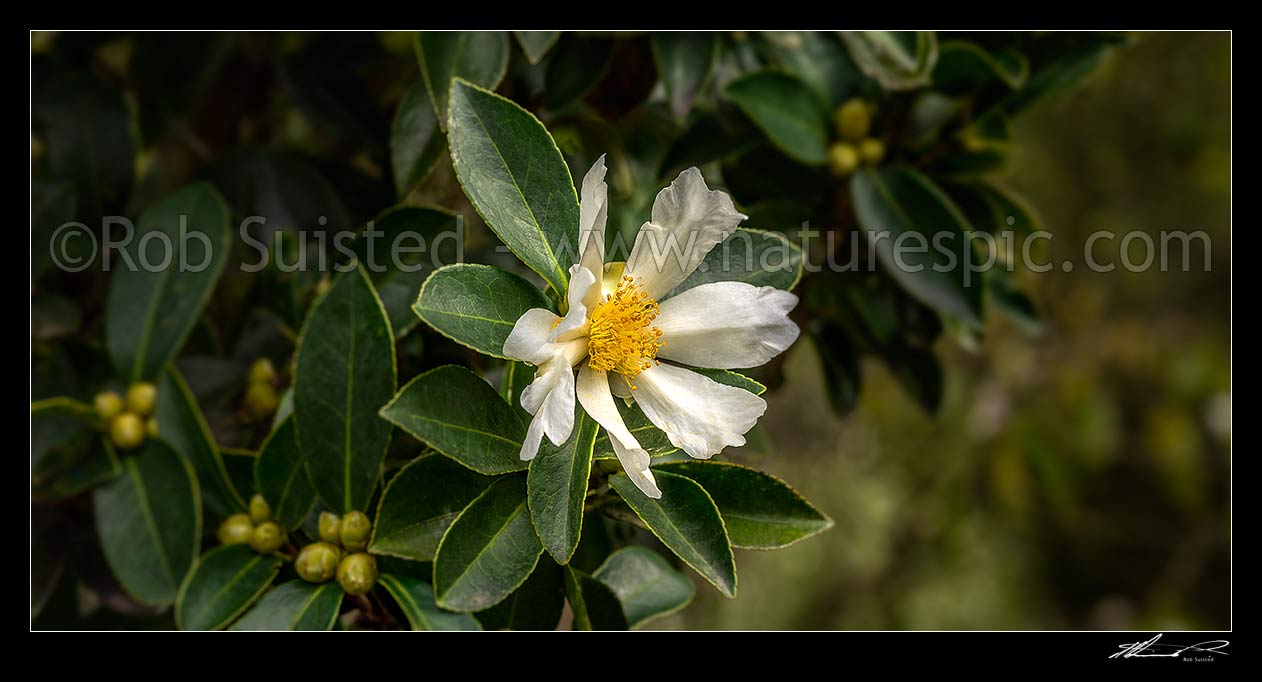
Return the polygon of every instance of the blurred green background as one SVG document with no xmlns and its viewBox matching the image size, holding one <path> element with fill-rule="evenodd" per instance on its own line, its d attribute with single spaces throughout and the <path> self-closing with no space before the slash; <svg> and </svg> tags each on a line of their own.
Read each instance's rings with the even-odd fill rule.
<svg viewBox="0 0 1262 682">
<path fill-rule="evenodd" d="M 1034 338 L 994 315 L 978 349 L 967 351 L 945 338 L 938 343 L 946 364 L 946 391 L 940 416 L 926 415 L 876 362 L 864 364 L 860 409 L 843 421 L 831 413 L 814 353 L 805 339 L 790 351 L 783 389 L 772 394 L 763 426 L 772 447 L 732 455 L 792 482 L 836 521 L 835 529 L 779 552 L 738 551 L 740 590 L 731 602 L 703 587 L 691 607 L 647 626 L 656 629 L 1222 629 L 1230 628 L 1230 255 L 1231 49 L 1229 33 L 1137 34 L 1134 46 L 1116 52 L 1085 84 L 1035 109 L 1015 125 L 1016 152 L 1005 181 L 1027 197 L 1054 238 L 1045 252 L 1057 269 L 1025 278 L 1045 319 L 1042 335 Z M 1192 271 L 1091 273 L 1084 265 L 1083 244 L 1096 229 L 1118 233 L 1116 241 L 1097 243 L 1096 262 L 1118 261 L 1117 242 L 1129 231 L 1204 230 L 1212 240 L 1211 271 L 1203 272 L 1200 246 L 1192 247 Z M 1067 259 L 1078 266 L 1068 273 L 1058 266 Z"/>
</svg>

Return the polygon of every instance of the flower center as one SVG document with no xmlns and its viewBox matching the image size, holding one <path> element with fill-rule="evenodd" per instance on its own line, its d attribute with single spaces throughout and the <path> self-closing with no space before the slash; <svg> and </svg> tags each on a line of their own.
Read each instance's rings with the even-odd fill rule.
<svg viewBox="0 0 1262 682">
<path fill-rule="evenodd" d="M 634 377 L 651 366 L 661 344 L 661 329 L 649 326 L 659 313 L 659 304 L 637 287 L 632 277 L 624 275 L 612 294 L 608 294 L 591 312 L 588 345 L 590 360 L 589 365 L 592 369 L 617 372 L 629 379 Z"/>
</svg>

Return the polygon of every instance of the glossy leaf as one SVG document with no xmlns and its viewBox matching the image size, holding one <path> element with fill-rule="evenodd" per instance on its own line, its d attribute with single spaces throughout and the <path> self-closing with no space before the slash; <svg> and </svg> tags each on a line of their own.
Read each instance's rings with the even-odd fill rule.
<svg viewBox="0 0 1262 682">
<path fill-rule="evenodd" d="M 382 495 L 375 518 L 369 551 L 375 554 L 393 556 L 416 561 L 432 561 L 443 534 L 460 512 L 489 486 L 493 479 L 476 473 L 445 457 L 432 455 L 419 458 L 406 466 L 393 477 Z"/>
<path fill-rule="evenodd" d="M 612 53 L 613 40 L 602 36 L 571 34 L 563 35 L 547 65 L 544 82 L 544 103 L 549 110 L 556 110 L 583 96 L 598 83 L 608 67 Z"/>
<path fill-rule="evenodd" d="M 975 267 L 970 243 L 966 237 L 967 221 L 943 191 L 917 171 L 902 166 L 858 171 L 850 181 L 859 225 L 872 236 L 869 240 L 886 272 L 910 294 L 925 304 L 972 326 L 980 325 L 981 283 L 978 272 L 966 272 L 969 266 Z"/>
<path fill-rule="evenodd" d="M 313 488 L 326 505 L 342 513 L 366 509 L 379 480 L 391 429 L 390 424 L 375 417 L 377 412 L 395 394 L 395 350 L 388 319 L 380 301 L 362 268 L 340 275 L 325 296 L 316 303 L 303 328 L 296 353 L 294 375 L 294 414 L 297 440 L 304 456 Z"/>
<path fill-rule="evenodd" d="M 316 585 L 300 579 L 294 579 L 277 586 L 268 592 L 240 619 L 229 629 L 235 631 L 326 631 L 332 629 L 340 610 L 344 595 L 343 591 L 335 580 Z"/>
<path fill-rule="evenodd" d="M 582 572 L 568 566 L 563 569 L 565 593 L 573 615 L 572 629 L 585 631 L 600 630 L 626 630 L 628 625 L 619 600 L 610 587 Z"/>
<path fill-rule="evenodd" d="M 423 81 L 418 80 L 407 90 L 399 104 L 392 122 L 389 142 L 392 168 L 397 195 L 401 198 L 405 196 L 428 176 L 445 147 L 445 140 L 431 101 L 426 92 Z"/>
<path fill-rule="evenodd" d="M 842 31 L 840 34 L 857 66 L 869 77 L 877 81 L 885 90 L 906 90 L 928 85 L 938 57 L 937 39 L 932 31 Z"/>
<path fill-rule="evenodd" d="M 153 605 L 166 605 L 174 600 L 181 583 L 193 563 L 201 536 L 201 503 L 195 475 L 190 465 L 169 446 L 158 440 L 149 440 L 137 454 L 122 459 L 122 474 L 110 483 L 97 488 L 93 495 L 93 509 L 97 532 L 106 559 L 114 575 L 126 591 L 138 601 Z"/>
<path fill-rule="evenodd" d="M 770 53 L 778 65 L 787 72 L 799 78 L 814 90 L 830 107 L 835 107 L 849 99 L 871 94 L 875 86 L 856 66 L 837 36 L 829 32 L 813 31 L 763 33 Z"/>
<path fill-rule="evenodd" d="M 527 59 L 530 64 L 538 64 L 556 42 L 561 35 L 561 31 L 513 31 L 515 36 Z"/>
<path fill-rule="evenodd" d="M 528 464 L 520 460 L 519 453 L 527 426 L 520 411 L 506 404 L 488 383 L 465 368 L 449 365 L 421 374 L 408 383 L 381 411 L 381 416 L 440 453 L 479 473 L 497 475 L 525 469 Z"/>
<path fill-rule="evenodd" d="M 245 502 L 231 482 L 220 450 L 196 400 L 184 379 L 174 366 L 168 366 L 159 379 L 155 410 L 161 439 L 169 444 L 192 464 L 201 487 L 205 504 L 216 514 L 222 516 L 245 510 Z"/>
<path fill-rule="evenodd" d="M 677 118 L 683 119 L 690 110 L 697 94 L 712 72 L 718 53 L 718 35 L 712 32 L 665 32 L 653 34 L 651 40 L 652 49 L 659 75 L 665 87 L 671 111 Z"/>
<path fill-rule="evenodd" d="M 592 576 L 608 586 L 617 597 L 629 626 L 634 627 L 651 619 L 680 610 L 692 600 L 696 588 L 687 576 L 677 570 L 661 555 L 645 547 L 632 545 L 621 549 L 611 554 Z"/>
<path fill-rule="evenodd" d="M 413 312 L 442 335 L 483 354 L 503 358 L 503 346 L 517 321 L 524 313 L 533 308 L 551 309 L 552 305 L 538 289 L 516 275 L 492 266 L 473 264 L 454 264 L 437 269 L 425 281 L 413 306 Z"/>
<path fill-rule="evenodd" d="M 258 554 L 246 544 L 220 546 L 203 555 L 195 568 L 181 586 L 175 610 L 176 625 L 182 630 L 218 630 L 227 626 L 261 596 L 278 574 L 282 562 L 279 557 Z"/>
<path fill-rule="evenodd" d="M 608 480 L 611 485 L 644 523 L 667 547 L 718 589 L 725 597 L 735 597 L 737 581 L 734 559 L 722 518 L 712 499 L 700 485 L 688 478 L 664 471 L 656 471 L 654 476 L 663 496 L 657 501 L 644 495 L 625 474 L 617 474 Z"/>
<path fill-rule="evenodd" d="M 568 166 L 548 131 L 534 116 L 511 101 L 461 80 L 452 83 L 449 141 L 454 167 L 464 191 L 485 222 L 519 259 L 538 273 L 557 293 L 566 291 L 569 266 L 577 261 L 578 200 Z"/>
<path fill-rule="evenodd" d="M 525 481 L 520 477 L 507 477 L 497 481 L 467 507 L 446 531 L 438 549 L 434 565 L 434 587 L 439 605 L 450 610 L 466 612 L 483 610 L 497 604 L 519 587 L 531 574 L 543 549 L 531 523 L 527 502 Z"/>
<path fill-rule="evenodd" d="M 764 71 L 746 75 L 728 84 L 724 89 L 724 95 L 741 109 L 778 149 L 799 162 L 810 165 L 821 165 L 826 161 L 829 132 L 829 114 L 822 101 L 803 83 L 795 77 L 773 71 Z"/>
<path fill-rule="evenodd" d="M 562 615 L 565 603 L 562 581 L 562 568 L 545 556 L 537 564 L 535 569 L 525 583 L 497 605 L 478 614 L 478 618 L 486 629 L 534 630 L 555 630 Z"/>
<path fill-rule="evenodd" d="M 268 436 L 261 445 L 253 467 L 255 488 L 269 503 L 274 521 L 290 530 L 298 528 L 313 506 L 316 496 L 308 477 L 303 453 L 299 448 L 294 432 L 294 419 L 292 415 L 279 424 Z"/>
<path fill-rule="evenodd" d="M 578 545 L 581 532 L 584 505 L 590 476 L 593 446 L 600 426 L 576 403 L 574 425 L 570 438 L 558 447 L 546 438 L 541 444 L 537 456 L 530 462 L 527 480 L 530 515 L 537 533 L 545 548 L 559 564 L 567 564 Z"/>
<path fill-rule="evenodd" d="M 794 289 L 801 277 L 803 269 L 801 248 L 779 232 L 763 231 L 746 228 L 740 228 L 709 251 L 698 268 L 665 298 L 672 296 L 702 284 L 723 281 L 745 282 L 754 286 L 769 286 L 786 290 Z"/>
<path fill-rule="evenodd" d="M 1012 50 L 1000 52 L 993 55 L 974 43 L 956 40 L 942 42 L 939 51 L 939 58 L 932 75 L 935 89 L 952 94 L 962 94 L 978 89 L 992 81 L 998 81 L 1010 88 L 1017 89 L 1023 85 L 1028 74 L 1028 63 L 1022 55 Z"/>
<path fill-rule="evenodd" d="M 439 608 L 435 600 L 433 588 L 424 581 L 412 576 L 387 574 L 380 577 L 379 582 L 393 597 L 405 614 L 414 631 L 459 631 L 482 630 L 481 625 L 473 616 L 466 613 L 453 613 Z"/>
<path fill-rule="evenodd" d="M 396 340 L 411 331 L 420 321 L 413 309 L 423 284 L 436 269 L 457 261 L 462 251 L 464 234 L 460 217 L 443 209 L 405 206 L 389 209 L 373 220 L 372 233 L 366 232 L 355 244 L 354 251 L 367 270 L 389 318 Z"/>
<path fill-rule="evenodd" d="M 813 507 L 792 488 L 778 478 L 751 468 L 732 463 L 709 460 L 665 463 L 654 468 L 688 477 L 702 486 L 713 500 L 719 511 L 733 547 L 752 549 L 774 549 L 784 547 L 833 526 L 832 521 Z"/>
<path fill-rule="evenodd" d="M 177 353 L 197 320 L 227 261 L 231 235 L 227 207 L 217 191 L 207 183 L 197 183 L 175 192 L 141 215 L 132 240 L 112 265 L 106 317 L 106 344 L 117 371 L 132 381 L 156 378 L 161 370 Z"/>
<path fill-rule="evenodd" d="M 454 78 L 458 78 L 489 89 L 494 89 L 505 75 L 509 56 L 509 46 L 504 32 L 473 31 L 469 32 L 418 32 L 415 41 L 415 48 L 421 75 L 441 128 L 447 129 L 449 87 Z"/>
</svg>

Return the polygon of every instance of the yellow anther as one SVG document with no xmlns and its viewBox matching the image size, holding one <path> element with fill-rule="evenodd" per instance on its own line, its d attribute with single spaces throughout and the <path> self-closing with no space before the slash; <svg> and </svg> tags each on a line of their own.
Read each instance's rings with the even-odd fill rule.
<svg viewBox="0 0 1262 682">
<path fill-rule="evenodd" d="M 617 372 L 623 375 L 631 389 L 636 390 L 629 380 L 651 366 L 660 346 L 661 329 L 650 325 L 660 312 L 658 303 L 637 287 L 633 277 L 623 276 L 612 294 L 608 294 L 592 311 L 589 335 L 589 364 L 592 369 Z"/>
</svg>

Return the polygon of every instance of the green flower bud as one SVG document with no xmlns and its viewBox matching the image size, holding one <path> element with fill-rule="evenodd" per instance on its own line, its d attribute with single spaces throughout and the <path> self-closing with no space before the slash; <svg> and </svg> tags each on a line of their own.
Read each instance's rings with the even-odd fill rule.
<svg viewBox="0 0 1262 682">
<path fill-rule="evenodd" d="M 147 416 L 152 415 L 156 401 L 156 387 L 150 382 L 139 382 L 132 385 L 127 392 L 126 401 L 128 410 L 140 416 Z"/>
<path fill-rule="evenodd" d="M 278 406 L 278 400 L 274 387 L 269 383 L 253 383 L 248 386 L 244 399 L 244 406 L 249 416 L 254 419 L 263 419 L 273 414 Z"/>
<path fill-rule="evenodd" d="M 322 511 L 319 516 L 319 536 L 324 542 L 332 544 L 336 546 L 341 543 L 340 534 L 341 519 L 338 515 L 327 511 Z"/>
<path fill-rule="evenodd" d="M 312 583 L 321 583 L 333 578 L 337 574 L 342 552 L 336 547 L 326 542 L 317 542 L 304 546 L 297 556 L 295 562 L 295 570 L 302 579 Z"/>
<path fill-rule="evenodd" d="M 159 426 L 156 417 L 150 417 L 145 423 L 147 436 L 150 438 L 157 438 L 159 435 Z"/>
<path fill-rule="evenodd" d="M 339 534 L 341 545 L 350 552 L 359 552 L 365 550 L 372 528 L 371 523 L 366 514 L 360 511 L 351 511 L 341 519 Z"/>
<path fill-rule="evenodd" d="M 145 426 L 141 418 L 131 412 L 124 412 L 114 417 L 110 422 L 109 429 L 110 437 L 115 447 L 121 450 L 131 450 L 140 446 L 145 441 Z"/>
<path fill-rule="evenodd" d="M 112 419 L 123 411 L 124 407 L 122 397 L 117 393 L 113 391 L 103 391 L 94 396 L 94 406 L 97 413 L 102 419 L 107 421 Z"/>
<path fill-rule="evenodd" d="M 846 176 L 852 173 L 857 169 L 859 162 L 859 155 L 854 146 L 845 142 L 838 142 L 830 146 L 828 153 L 830 169 L 836 176 Z"/>
<path fill-rule="evenodd" d="M 251 498 L 249 504 L 249 515 L 252 521 L 256 524 L 261 524 L 271 519 L 271 512 L 269 504 L 261 494 L 256 493 Z"/>
<path fill-rule="evenodd" d="M 251 542 L 254 532 L 254 526 L 248 515 L 240 513 L 230 516 L 222 522 L 218 530 L 217 535 L 219 542 L 224 545 L 246 544 Z"/>
<path fill-rule="evenodd" d="M 281 548 L 285 542 L 285 532 L 274 522 L 267 521 L 256 526 L 250 540 L 251 547 L 260 554 L 272 554 Z"/>
<path fill-rule="evenodd" d="M 868 134 L 871 123 L 871 116 L 868 106 L 862 99 L 851 99 L 841 105 L 836 111 L 834 117 L 834 123 L 837 134 L 844 140 L 857 141 L 863 138 Z"/>
<path fill-rule="evenodd" d="M 248 383 L 253 384 L 258 384 L 263 383 L 270 384 L 274 382 L 276 375 L 274 367 L 270 359 L 264 357 L 256 360 L 249 369 L 248 376 Z"/>
<path fill-rule="evenodd" d="M 366 553 L 361 552 L 348 555 L 342 559 L 337 568 L 337 580 L 345 592 L 353 596 L 365 594 L 372 589 L 378 577 L 377 565 L 374 557 Z"/>
<path fill-rule="evenodd" d="M 885 154 L 885 146 L 882 141 L 874 138 L 866 138 L 859 143 L 858 148 L 858 154 L 862 162 L 869 165 L 876 165 L 882 160 Z"/>
</svg>

